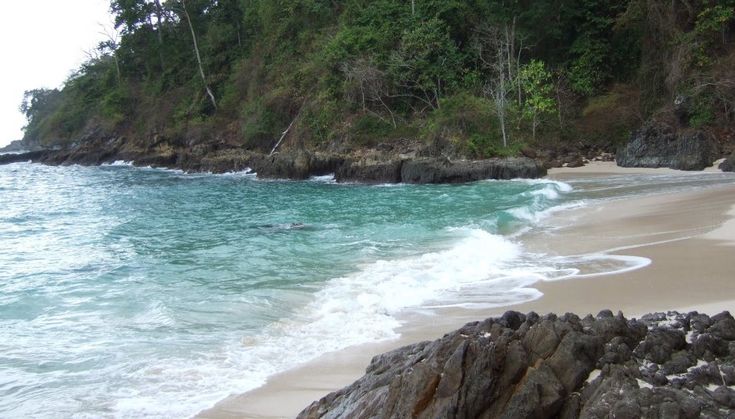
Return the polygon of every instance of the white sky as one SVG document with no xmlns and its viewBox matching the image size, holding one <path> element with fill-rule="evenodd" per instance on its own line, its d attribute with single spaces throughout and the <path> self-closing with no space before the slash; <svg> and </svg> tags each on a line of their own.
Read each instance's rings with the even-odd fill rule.
<svg viewBox="0 0 735 419">
<path fill-rule="evenodd" d="M 94 48 L 104 38 L 100 24 L 110 26 L 112 19 L 109 14 L 109 0 L 19 0 L 4 2 L 0 18 L 0 118 L 0 147 L 23 136 L 21 129 L 25 124 L 25 118 L 18 110 L 24 91 L 42 87 L 49 88 L 59 87 L 72 71 L 78 67 L 86 58 L 85 52 Z"/>
</svg>

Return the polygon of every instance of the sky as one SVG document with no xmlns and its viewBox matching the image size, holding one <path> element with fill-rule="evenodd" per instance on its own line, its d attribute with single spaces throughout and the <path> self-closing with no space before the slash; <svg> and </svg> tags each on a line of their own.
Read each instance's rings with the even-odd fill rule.
<svg viewBox="0 0 735 419">
<path fill-rule="evenodd" d="M 112 19 L 109 13 L 109 0 L 21 0 L 5 2 L 0 17 L 0 52 L 2 59 L 0 66 L 0 147 L 22 137 L 22 128 L 25 124 L 25 118 L 18 109 L 25 91 L 37 88 L 59 88 L 67 78 L 87 57 L 86 52 L 92 50 L 105 38 L 102 25 L 111 26 Z"/>
</svg>

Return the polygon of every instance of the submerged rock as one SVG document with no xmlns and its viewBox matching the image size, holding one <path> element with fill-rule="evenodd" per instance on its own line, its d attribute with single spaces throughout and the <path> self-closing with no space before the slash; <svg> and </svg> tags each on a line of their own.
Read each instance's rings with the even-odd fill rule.
<svg viewBox="0 0 735 419">
<path fill-rule="evenodd" d="M 650 121 L 632 135 L 631 141 L 623 148 L 619 150 L 616 156 L 617 164 L 622 167 L 647 167 L 651 168 L 666 167 L 681 170 L 701 170 L 713 164 L 715 149 L 715 142 L 701 131 L 691 130 L 677 133 L 671 126 L 660 122 Z"/>
<path fill-rule="evenodd" d="M 365 375 L 350 386 L 324 397 L 301 412 L 298 418 L 541 418 L 562 417 L 566 418 L 711 417 L 734 417 L 735 399 L 735 320 L 728 312 L 712 317 L 696 313 L 683 314 L 672 312 L 644 316 L 641 320 L 630 320 L 604 310 L 597 317 L 587 316 L 584 320 L 570 313 L 561 317 L 507 312 L 503 317 L 468 324 L 436 341 L 419 343 L 376 356 L 368 367 Z"/>
</svg>

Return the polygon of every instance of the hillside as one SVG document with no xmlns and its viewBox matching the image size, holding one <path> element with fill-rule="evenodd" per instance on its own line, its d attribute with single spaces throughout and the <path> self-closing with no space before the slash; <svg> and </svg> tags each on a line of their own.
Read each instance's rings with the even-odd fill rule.
<svg viewBox="0 0 735 419">
<path fill-rule="evenodd" d="M 116 26 L 90 59 L 58 90 L 27 91 L 21 108 L 29 120 L 23 141 L 27 147 L 66 148 L 114 143 L 120 148 L 168 153 L 178 160 L 246 150 L 256 152 L 295 149 L 349 154 L 373 148 L 398 153 L 419 149 L 434 156 L 478 158 L 524 154 L 561 164 L 569 153 L 590 156 L 613 151 L 647 120 L 663 121 L 677 131 L 700 130 L 717 141 L 719 155 L 731 152 L 734 141 L 735 67 L 735 0 L 708 1 L 602 0 L 486 1 L 434 0 L 112 0 Z"/>
</svg>

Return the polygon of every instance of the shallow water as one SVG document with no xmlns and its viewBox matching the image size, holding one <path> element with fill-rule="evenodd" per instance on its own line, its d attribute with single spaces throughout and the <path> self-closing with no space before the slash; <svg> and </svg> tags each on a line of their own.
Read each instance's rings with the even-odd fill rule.
<svg viewBox="0 0 735 419">
<path fill-rule="evenodd" d="M 647 261 L 594 255 L 571 258 L 541 258 L 526 251 L 516 237 L 552 212 L 605 199 L 734 182 L 735 178 L 722 174 L 619 177 L 578 181 L 485 181 L 466 185 L 384 186 L 337 185 L 327 177 L 306 182 L 258 181 L 251 174 L 199 175 L 118 165 L 99 167 L 51 167 L 24 163 L 0 166 L 0 416 L 179 417 L 193 414 L 231 393 L 243 392 L 261 385 L 267 377 L 330 350 L 396 336 L 398 312 L 442 306 L 493 307 L 540 297 L 532 283 L 644 266 Z"/>
</svg>

